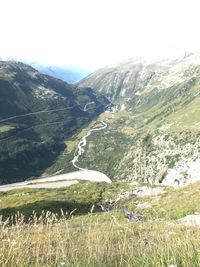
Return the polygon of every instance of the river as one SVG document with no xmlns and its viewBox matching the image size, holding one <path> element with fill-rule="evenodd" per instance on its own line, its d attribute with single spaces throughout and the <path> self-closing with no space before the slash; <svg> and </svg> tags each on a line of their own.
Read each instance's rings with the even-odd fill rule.
<svg viewBox="0 0 200 267">
<path fill-rule="evenodd" d="M 107 128 L 107 126 L 108 126 L 106 122 L 102 121 L 101 122 L 102 126 L 97 128 L 90 129 L 84 137 L 82 137 L 80 141 L 74 154 L 74 157 L 72 161 L 73 166 L 77 169 L 80 170 L 84 171 L 87 170 L 87 169 L 79 167 L 76 163 L 78 162 L 80 156 L 82 156 L 84 154 L 85 150 L 83 147 L 85 147 L 87 143 L 87 137 L 89 137 L 90 136 L 92 132 L 97 131 L 103 130 Z"/>
</svg>

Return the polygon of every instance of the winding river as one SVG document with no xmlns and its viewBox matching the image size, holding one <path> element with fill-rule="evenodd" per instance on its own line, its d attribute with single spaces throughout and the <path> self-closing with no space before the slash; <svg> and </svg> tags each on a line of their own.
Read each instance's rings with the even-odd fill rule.
<svg viewBox="0 0 200 267">
<path fill-rule="evenodd" d="M 90 136 L 92 132 L 99 131 L 107 128 L 107 126 L 108 126 L 106 122 L 102 121 L 101 122 L 102 126 L 97 128 L 90 129 L 84 137 L 82 137 L 79 143 L 75 152 L 74 157 L 72 161 L 73 166 L 77 169 L 80 170 L 84 171 L 87 170 L 87 169 L 79 167 L 77 164 L 78 161 L 80 156 L 84 154 L 85 150 L 83 147 L 85 147 L 87 143 L 87 137 L 89 137 Z"/>
</svg>

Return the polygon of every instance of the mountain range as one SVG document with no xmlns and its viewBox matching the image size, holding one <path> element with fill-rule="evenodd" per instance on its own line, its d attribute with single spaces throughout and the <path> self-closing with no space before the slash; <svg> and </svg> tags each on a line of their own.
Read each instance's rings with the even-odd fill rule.
<svg viewBox="0 0 200 267">
<path fill-rule="evenodd" d="M 40 73 L 31 67 L 19 62 L 2 62 L 0 71 L 1 79 L 1 103 L 0 107 L 1 121 L 1 161 L 3 181 L 15 180 L 14 176 L 23 179 L 45 173 L 52 174 L 60 171 L 67 172 L 74 170 L 71 163 L 80 140 L 93 124 L 104 121 L 108 127 L 101 131 L 96 132 L 89 137 L 87 145 L 84 149 L 84 154 L 79 159 L 79 165 L 91 169 L 99 170 L 114 180 L 124 180 L 169 184 L 179 183 L 183 184 L 192 179 L 197 179 L 200 172 L 199 161 L 198 157 L 200 152 L 200 113 L 199 109 L 200 99 L 200 54 L 189 53 L 177 58 L 148 61 L 141 58 L 133 58 L 121 63 L 100 69 L 83 79 L 75 85 L 70 85 L 62 81 Z M 40 155 L 45 162 L 36 172 L 36 166 L 41 162 L 36 152 L 33 166 L 27 164 L 27 159 L 33 157 L 25 153 L 27 147 L 35 150 L 36 146 L 40 148 L 46 146 L 48 141 L 56 148 L 46 155 L 56 155 L 49 159 Z M 91 102 L 95 102 L 89 109 L 84 110 L 85 105 Z M 27 169 L 17 167 L 19 163 L 23 162 Z M 113 103 L 109 109 L 105 110 L 109 103 Z M 35 112 L 36 114 L 26 116 L 22 115 Z M 10 120 L 4 121 L 5 118 L 14 117 Z M 13 166 L 13 168 L 5 168 L 5 166 Z M 16 145 L 17 149 L 12 149 Z"/>
<path fill-rule="evenodd" d="M 58 64 L 50 64 L 37 61 L 28 60 L 23 58 L 17 57 L 0 57 L 0 61 L 20 62 L 30 66 L 42 73 L 64 81 L 68 83 L 73 84 L 79 81 L 91 73 L 92 72 L 88 69 L 77 66 Z"/>
<path fill-rule="evenodd" d="M 32 67 L 36 69 L 40 72 L 47 75 L 60 79 L 71 84 L 73 84 L 79 81 L 85 77 L 90 74 L 91 71 L 79 67 L 73 66 L 66 66 L 48 65 L 37 62 L 28 62 L 26 63 L 32 66 Z"/>
</svg>

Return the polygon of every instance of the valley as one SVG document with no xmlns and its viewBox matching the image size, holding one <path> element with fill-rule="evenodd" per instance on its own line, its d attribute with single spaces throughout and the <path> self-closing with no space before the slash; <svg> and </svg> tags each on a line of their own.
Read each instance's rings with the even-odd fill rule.
<svg viewBox="0 0 200 267">
<path fill-rule="evenodd" d="M 0 82 L 0 267 L 200 267 L 200 51 L 199 18 L 200 2 L 196 0 L 171 1 L 149 0 L 94 0 L 56 1 L 22 0 L 16 1 L 1 1 Z"/>
<path fill-rule="evenodd" d="M 93 91 L 105 94 L 104 104 L 99 111 L 99 105 L 94 98 L 82 96 L 84 102 L 74 102 L 67 106 L 53 108 L 40 110 L 2 118 L 1 122 L 2 136 L 0 141 L 3 145 L 7 142 L 13 142 L 15 138 L 20 140 L 21 136 L 29 136 L 35 134 L 43 135 L 43 141 L 49 139 L 48 133 L 51 132 L 51 140 L 55 140 L 59 137 L 55 129 L 61 134 L 60 142 L 60 150 L 52 158 L 51 164 L 44 166 L 42 170 L 37 173 L 32 172 L 32 176 L 51 175 L 62 169 L 62 173 L 73 171 L 81 166 L 103 172 L 112 179 L 124 179 L 130 181 L 138 181 L 158 184 L 162 177 L 174 168 L 188 176 L 186 180 L 174 171 L 175 182 L 177 174 L 184 184 L 191 176 L 189 169 L 183 165 L 189 160 L 193 164 L 197 159 L 199 151 L 199 118 L 198 114 L 200 81 L 199 74 L 198 55 L 190 54 L 181 59 L 155 62 L 146 62 L 138 59 L 123 63 L 100 70 L 90 75 L 78 83 L 78 87 L 74 87 L 78 94 L 83 94 L 84 90 L 88 94 Z M 75 113 L 82 118 L 83 122 L 79 127 L 70 125 Z M 50 99 L 59 99 L 63 103 L 64 98 L 56 92 L 47 91 Z M 34 92 L 36 99 L 44 101 L 40 93 L 44 94 L 44 89 L 39 86 Z M 105 111 L 108 103 L 107 97 L 116 108 L 114 113 Z M 107 125 L 103 131 L 95 129 L 95 124 L 101 125 L 101 121 L 105 123 L 105 119 Z M 112 96 L 113 88 L 108 89 L 110 85 L 117 88 Z M 94 110 L 98 110 L 96 115 L 89 116 Z M 22 121 L 16 127 L 15 120 Z M 98 80 L 101 80 L 101 88 L 98 87 Z M 94 89 L 83 89 L 88 86 Z M 134 81 L 128 76 L 135 77 Z M 108 91 L 103 91 L 106 86 Z M 126 76 L 120 76 L 125 72 Z M 70 134 L 69 128 L 73 129 Z M 77 158 L 80 163 L 76 164 Z M 90 135 L 95 130 L 95 134 Z M 27 178 L 31 175 L 27 173 Z"/>
<path fill-rule="evenodd" d="M 1 137 L 2 149 L 9 149 L 11 142 L 21 142 L 21 136 L 32 136 L 39 148 L 48 141 L 57 148 L 57 153 L 51 149 L 52 161 L 48 166 L 44 166 L 38 173 L 33 172 L 32 176 L 50 175 L 86 169 L 97 170 L 105 174 L 113 180 L 138 181 L 153 184 L 161 183 L 175 185 L 186 184 L 191 181 L 198 181 L 198 171 L 192 171 L 193 165 L 199 168 L 198 157 L 200 150 L 199 118 L 198 114 L 200 82 L 199 71 L 199 54 L 188 54 L 182 58 L 155 62 L 150 62 L 139 59 L 133 59 L 117 65 L 107 67 L 92 74 L 80 81 L 77 86 L 73 86 L 79 102 L 70 100 L 70 104 L 65 104 L 66 93 L 62 90 L 62 85 L 72 94 L 71 87 L 58 80 L 50 80 L 50 84 L 54 82 L 55 92 L 51 89 L 44 91 L 44 86 L 38 85 L 33 94 L 38 101 L 60 101 L 54 108 L 42 109 L 20 114 L 1 118 Z M 28 75 L 26 79 L 33 79 L 41 74 L 21 63 L 9 63 L 20 70 L 27 71 Z M 4 63 L 5 70 L 4 79 L 14 79 L 10 71 L 8 63 Z M 73 127 L 72 122 L 75 113 L 81 118 L 82 122 L 77 122 Z M 2 169 L 2 176 L 11 175 L 5 173 L 6 171 Z M 31 177 L 31 172 L 27 171 L 26 178 Z M 44 76 L 45 82 L 52 78 Z M 34 135 L 41 136 L 39 141 Z M 17 167 L 14 166 L 16 179 Z M 20 176 L 25 178 L 26 171 Z M 109 105 L 113 105 L 108 110 L 105 109 Z M 100 92 L 106 95 L 101 97 Z M 6 148 L 8 141 L 10 145 Z M 19 157 L 23 154 L 19 152 Z M 11 160 L 10 164 L 15 164 Z"/>
<path fill-rule="evenodd" d="M 118 110 L 114 117 L 110 118 L 109 131 L 105 131 L 102 135 L 97 137 L 88 148 L 89 152 L 86 156 L 85 160 L 90 162 L 90 167 L 97 168 L 106 173 L 113 179 L 123 179 L 131 181 L 138 181 L 152 183 L 157 183 L 161 182 L 168 183 L 166 180 L 170 177 L 172 185 L 184 183 L 197 179 L 199 175 L 191 172 L 186 162 L 191 162 L 199 171 L 198 158 L 200 152 L 199 141 L 199 92 L 200 88 L 199 77 L 199 54 L 190 54 L 180 59 L 166 60 L 155 62 L 149 62 L 139 59 L 135 59 L 116 65 L 104 68 L 86 77 L 83 81 L 79 82 L 79 86 L 91 86 L 104 93 L 118 106 Z M 107 161 L 98 147 L 107 147 L 108 158 L 112 158 L 112 155 L 118 154 L 117 163 L 113 162 L 112 168 L 108 168 Z M 92 158 L 97 156 L 97 150 L 101 155 L 96 161 Z M 169 170 L 170 175 L 166 176 Z M 97 162 L 96 167 L 94 162 Z"/>
<path fill-rule="evenodd" d="M 199 226 L 200 210 L 199 206 L 200 188 L 199 180 L 200 174 L 200 119 L 199 115 L 200 95 L 200 55 L 188 54 L 182 58 L 149 62 L 139 59 L 134 59 L 101 69 L 85 78 L 77 84 L 71 85 L 39 73 L 35 70 L 21 63 L 3 63 L 0 72 L 0 155 L 0 239 L 3 240 L 0 257 L 5 266 L 14 266 L 14 261 L 19 258 L 16 266 L 100 266 L 132 266 L 136 267 L 147 266 L 200 266 L 199 249 Z M 19 244 L 17 249 L 10 240 Z M 8 93 L 12 95 L 14 101 L 10 101 Z"/>
</svg>

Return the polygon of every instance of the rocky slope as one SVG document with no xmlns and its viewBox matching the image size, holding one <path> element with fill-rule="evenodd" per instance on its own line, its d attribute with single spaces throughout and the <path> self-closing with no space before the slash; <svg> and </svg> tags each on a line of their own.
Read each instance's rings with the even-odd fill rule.
<svg viewBox="0 0 200 267">
<path fill-rule="evenodd" d="M 1 61 L 0 64 L 0 157 L 0 183 L 22 180 L 33 175 L 38 175 L 53 162 L 58 155 L 64 150 L 65 146 L 63 140 L 71 136 L 85 124 L 89 122 L 101 113 L 109 103 L 107 99 L 89 88 L 81 89 L 49 76 L 40 73 L 31 67 L 22 63 Z M 91 102 L 95 103 L 89 107 L 91 108 L 84 109 L 85 105 Z"/>
</svg>

